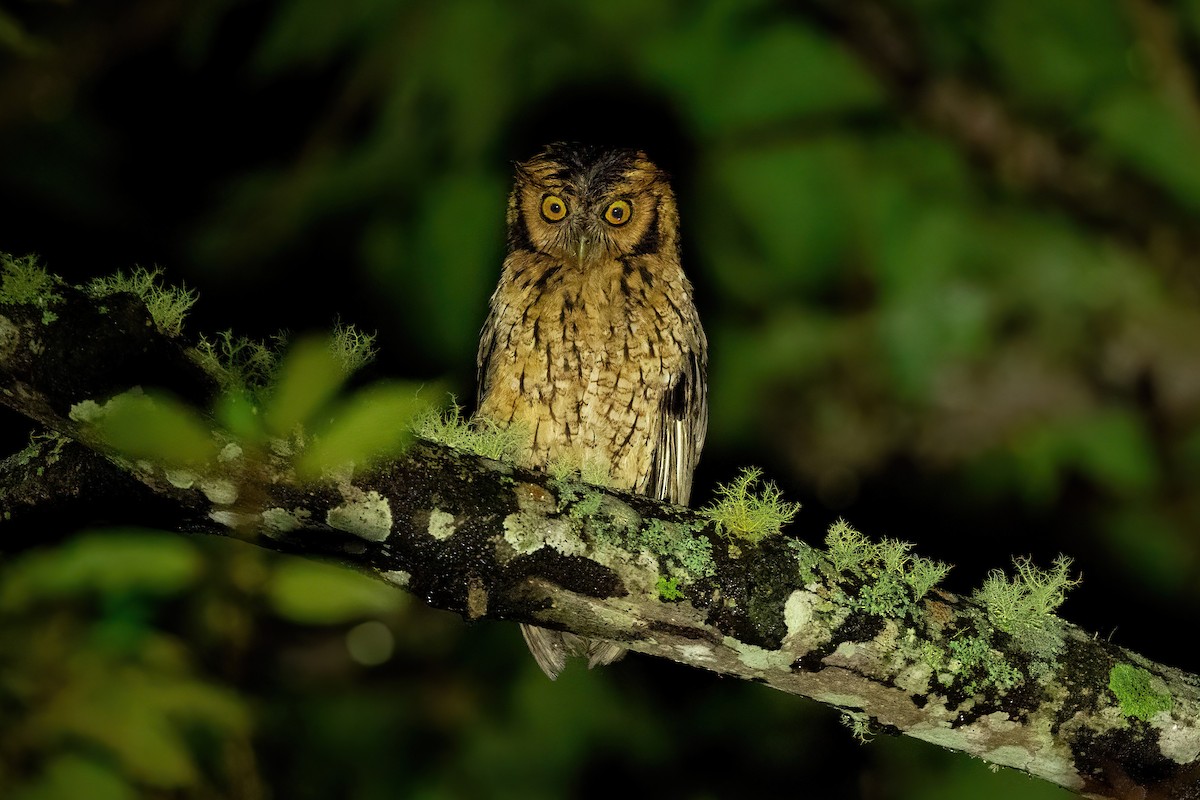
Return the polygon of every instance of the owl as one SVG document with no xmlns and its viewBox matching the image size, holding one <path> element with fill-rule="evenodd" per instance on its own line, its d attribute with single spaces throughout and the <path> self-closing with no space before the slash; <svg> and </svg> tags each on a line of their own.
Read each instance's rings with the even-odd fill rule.
<svg viewBox="0 0 1200 800">
<path fill-rule="evenodd" d="M 478 414 L 501 426 L 519 425 L 529 435 L 516 460 L 524 467 L 543 469 L 556 464 L 583 466 L 603 473 L 609 486 L 685 505 L 707 428 L 707 344 L 694 303 L 692 288 L 681 267 L 678 211 L 666 175 L 641 152 L 556 142 L 517 166 L 507 209 L 507 253 L 481 334 L 478 355 Z M 612 663 L 625 653 L 619 645 L 523 624 L 523 633 L 536 662 L 554 680 L 570 655 L 587 656 L 590 666 Z"/>
</svg>

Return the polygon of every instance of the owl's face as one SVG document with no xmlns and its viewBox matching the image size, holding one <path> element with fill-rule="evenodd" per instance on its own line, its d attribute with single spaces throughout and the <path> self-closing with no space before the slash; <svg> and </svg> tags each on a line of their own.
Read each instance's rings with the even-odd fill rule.
<svg viewBox="0 0 1200 800">
<path fill-rule="evenodd" d="M 509 249 L 530 249 L 582 267 L 628 255 L 645 255 L 673 250 L 677 215 L 673 195 L 663 173 L 639 151 L 601 149 L 569 144 L 551 144 L 534 158 L 517 165 L 515 184 L 509 206 Z M 664 241 L 664 231 L 670 231 L 671 242 Z"/>
</svg>

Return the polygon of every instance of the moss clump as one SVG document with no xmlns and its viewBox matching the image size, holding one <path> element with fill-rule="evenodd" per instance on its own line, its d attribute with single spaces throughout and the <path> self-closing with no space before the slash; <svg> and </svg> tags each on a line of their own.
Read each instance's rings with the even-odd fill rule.
<svg viewBox="0 0 1200 800">
<path fill-rule="evenodd" d="M 336 322 L 330 340 L 329 347 L 337 363 L 345 374 L 353 374 L 373 361 L 378 353 L 375 347 L 376 334 L 360 331 L 353 325 L 343 324 L 339 318 Z"/>
<path fill-rule="evenodd" d="M 1110 672 L 1109 688 L 1119 701 L 1122 713 L 1127 717 L 1132 717 L 1148 721 L 1159 712 L 1170 711 L 1173 707 L 1173 698 L 1161 680 L 1154 677 L 1149 671 L 1123 662 L 1114 666 Z"/>
<path fill-rule="evenodd" d="M 88 294 L 97 299 L 120 293 L 131 293 L 142 300 L 159 330 L 169 335 L 176 336 L 182 333 L 184 318 L 198 298 L 195 293 L 183 287 L 160 287 L 158 280 L 162 272 L 158 269 L 148 270 L 137 266 L 128 276 L 119 269 L 114 275 L 93 279 L 85 288 Z"/>
<path fill-rule="evenodd" d="M 197 364 L 216 380 L 222 389 L 227 392 L 239 391 L 255 394 L 270 386 L 277 374 L 280 361 L 280 352 L 285 342 L 283 334 L 277 335 L 272 343 L 235 336 L 231 330 L 225 330 L 209 338 L 202 334 L 196 346 L 190 351 L 190 355 Z"/>
<path fill-rule="evenodd" d="M 462 409 L 454 400 L 446 410 L 430 409 L 416 418 L 413 425 L 413 433 L 419 438 L 494 460 L 511 461 L 515 454 L 528 442 L 528 435 L 522 427 L 515 425 L 504 427 L 489 419 L 477 416 L 469 418 L 463 416 Z"/>
<path fill-rule="evenodd" d="M 759 489 L 761 471 L 756 468 L 745 469 L 732 483 L 719 486 L 716 491 L 718 497 L 714 502 L 699 511 L 714 523 L 721 534 L 731 539 L 745 540 L 753 544 L 780 532 L 783 526 L 791 522 L 800 509 L 800 504 L 784 501 L 780 489 L 771 481 L 763 481 Z"/>
<path fill-rule="evenodd" d="M 684 593 L 678 589 L 678 580 L 673 577 L 669 578 L 664 576 L 659 576 L 656 583 L 656 589 L 660 598 L 664 601 L 676 601 L 684 598 Z"/>
<path fill-rule="evenodd" d="M 822 566 L 833 581 L 844 584 L 862 581 L 855 595 L 847 600 L 852 606 L 880 616 L 895 617 L 913 613 L 917 603 L 929 590 L 943 579 L 949 570 L 949 565 L 911 554 L 912 544 L 892 539 L 873 542 L 840 518 L 827 530 L 823 566 L 819 561 L 815 567 L 801 560 L 802 576 L 805 569 L 815 573 Z"/>
<path fill-rule="evenodd" d="M 44 310 L 63 298 L 55 291 L 61 284 L 61 280 L 48 272 L 41 266 L 36 256 L 30 255 L 18 258 L 6 253 L 0 253 L 0 304 L 19 305 L 32 305 Z"/>
<path fill-rule="evenodd" d="M 994 627 L 1011 635 L 1022 649 L 1044 658 L 1049 658 L 1061 651 L 1063 644 L 1060 620 L 1053 613 L 1064 602 L 1067 591 L 1078 584 L 1079 580 L 1069 578 L 1070 559 L 1060 555 L 1050 570 L 1042 570 L 1034 566 L 1029 558 L 1014 558 L 1016 575 L 1011 579 L 998 569 L 990 573 L 984 584 L 973 596 L 984 608 L 989 621 Z"/>
</svg>

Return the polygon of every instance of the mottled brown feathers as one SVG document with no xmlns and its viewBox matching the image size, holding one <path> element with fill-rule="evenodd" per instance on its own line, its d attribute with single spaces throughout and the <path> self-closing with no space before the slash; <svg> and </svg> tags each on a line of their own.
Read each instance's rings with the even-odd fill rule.
<svg viewBox="0 0 1200 800">
<path fill-rule="evenodd" d="M 665 175 L 641 152 L 555 143 L 518 167 L 508 206 L 508 251 L 481 335 L 478 364 L 480 413 L 502 424 L 520 424 L 529 430 L 530 440 L 518 459 L 526 466 L 543 469 L 556 462 L 603 467 L 612 486 L 686 505 L 706 429 L 706 340 L 694 306 L 691 287 L 680 266 L 677 208 Z M 569 654 L 588 655 L 592 663 L 609 663 L 623 652 L 617 646 L 530 627 L 524 633 L 539 664 L 554 678 Z"/>
</svg>

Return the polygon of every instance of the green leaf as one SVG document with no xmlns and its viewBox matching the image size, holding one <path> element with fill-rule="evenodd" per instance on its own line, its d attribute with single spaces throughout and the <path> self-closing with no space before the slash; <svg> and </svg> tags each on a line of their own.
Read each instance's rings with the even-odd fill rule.
<svg viewBox="0 0 1200 800">
<path fill-rule="evenodd" d="M 174 534 L 155 534 L 133 531 L 105 531 L 82 534 L 56 548 L 31 552 L 14 559 L 0 588 L 0 609 L 17 609 L 35 601 L 95 593 L 107 595 L 137 592 L 155 595 L 170 595 L 178 593 L 193 585 L 202 568 L 202 557 L 192 542 Z"/>
<path fill-rule="evenodd" d="M 52 758 L 38 777 L 16 790 L 9 796 L 9 800 L 60 800 L 64 798 L 87 798 L 91 800 L 136 800 L 137 794 L 133 788 L 109 768 L 96 760 L 72 753 L 65 753 Z"/>
<path fill-rule="evenodd" d="M 197 466 L 213 461 L 218 451 L 209 426 L 197 410 L 167 395 L 136 394 L 128 392 L 109 400 L 96 422 L 97 433 L 104 442 L 125 456 L 134 459 L 147 459 L 166 466 Z"/>
<path fill-rule="evenodd" d="M 370 578 L 347 569 L 305 560 L 296 559 L 284 561 L 276 568 L 267 586 L 267 594 L 274 611 L 284 618 L 301 624 L 318 625 L 342 624 L 368 617 L 394 613 L 403 601 L 403 595 L 396 590 Z"/>
<path fill-rule="evenodd" d="M 418 386 L 398 382 L 379 384 L 360 390 L 332 410 L 330 424 L 303 453 L 296 463 L 297 475 L 307 479 L 318 477 L 322 472 L 348 464 L 361 466 L 402 451 L 412 438 L 411 426 L 415 415 L 429 407 L 429 402 L 418 397 Z"/>
<path fill-rule="evenodd" d="M 279 378 L 264 416 L 267 428 L 271 433 L 281 436 L 291 433 L 297 425 L 308 422 L 324 404 L 332 398 L 347 377 L 330 347 L 327 337 L 308 337 L 296 343 L 284 358 L 279 370 Z"/>
</svg>

